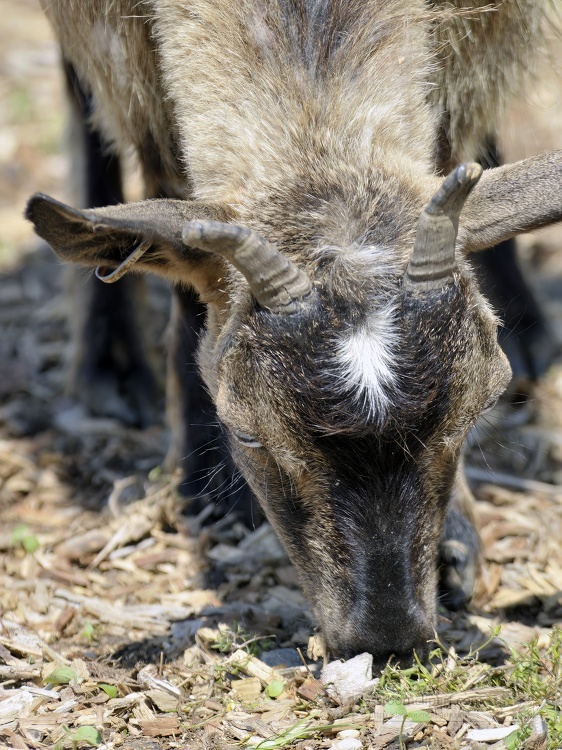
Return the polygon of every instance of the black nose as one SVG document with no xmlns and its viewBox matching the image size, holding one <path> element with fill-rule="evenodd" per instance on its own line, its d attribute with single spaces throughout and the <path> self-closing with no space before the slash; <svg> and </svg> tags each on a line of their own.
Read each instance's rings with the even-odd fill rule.
<svg viewBox="0 0 562 750">
<path fill-rule="evenodd" d="M 394 647 L 381 647 L 381 639 L 373 638 L 360 639 L 346 645 L 340 653 L 334 655 L 340 658 L 348 659 L 365 652 L 372 654 L 373 658 L 373 669 L 380 672 L 389 662 L 405 667 L 411 666 L 416 656 L 422 664 L 427 661 L 430 650 L 429 641 L 433 635 L 428 633 L 428 638 L 414 640 L 408 645 L 404 645 L 404 641 Z"/>
<path fill-rule="evenodd" d="M 414 653 L 423 664 L 427 660 L 434 635 L 434 628 L 429 618 L 415 605 L 405 612 L 394 604 L 394 606 L 379 610 L 370 617 L 364 612 L 358 617 L 358 613 L 351 612 L 343 623 L 338 628 L 327 626 L 325 636 L 331 656 L 348 659 L 365 652 L 372 654 L 374 667 L 381 669 L 390 661 L 409 667 L 414 662 Z"/>
</svg>

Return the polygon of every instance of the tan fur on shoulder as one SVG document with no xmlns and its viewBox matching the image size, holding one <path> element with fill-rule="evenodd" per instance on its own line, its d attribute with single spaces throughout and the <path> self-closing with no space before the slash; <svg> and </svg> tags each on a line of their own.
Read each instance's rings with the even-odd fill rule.
<svg viewBox="0 0 562 750">
<path fill-rule="evenodd" d="M 440 14 L 446 13 L 446 19 L 433 24 L 433 43 L 438 62 L 431 100 L 442 119 L 443 126 L 448 135 L 454 163 L 476 158 L 481 150 L 483 137 L 495 136 L 499 121 L 511 97 L 522 92 L 526 80 L 532 75 L 537 56 L 545 53 L 544 34 L 549 12 L 559 4 L 556 0 L 444 0 L 435 0 L 432 4 Z"/>
</svg>

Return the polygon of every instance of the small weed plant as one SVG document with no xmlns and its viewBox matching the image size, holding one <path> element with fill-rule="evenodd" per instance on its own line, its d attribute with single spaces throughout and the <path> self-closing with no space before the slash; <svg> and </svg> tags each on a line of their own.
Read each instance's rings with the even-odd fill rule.
<svg viewBox="0 0 562 750">
<path fill-rule="evenodd" d="M 22 547 L 27 554 L 33 554 L 40 546 L 38 539 L 28 527 L 24 524 L 18 524 L 13 530 L 11 536 L 11 542 L 13 547 Z"/>
<path fill-rule="evenodd" d="M 402 720 L 400 725 L 398 738 L 399 742 L 400 750 L 405 750 L 404 731 L 406 721 L 418 723 L 422 722 L 426 723 L 430 721 L 430 715 L 427 711 L 421 710 L 409 710 L 401 703 L 396 701 L 385 704 L 384 709 L 385 713 L 394 716 L 401 716 Z"/>
<path fill-rule="evenodd" d="M 408 712 L 407 703 L 424 703 L 421 696 L 466 693 L 466 704 L 481 710 L 499 709 L 503 706 L 513 707 L 513 717 L 519 728 L 505 740 L 508 750 L 516 750 L 530 734 L 533 721 L 539 715 L 548 726 L 548 740 L 545 750 L 558 750 L 562 745 L 562 629 L 552 629 L 548 646 L 541 648 L 537 639 L 516 648 L 501 639 L 501 629 L 492 628 L 490 638 L 463 657 L 439 642 L 431 653 L 428 666 L 417 660 L 413 667 L 404 669 L 389 663 L 383 671 L 373 699 L 378 703 L 385 703 L 385 712 L 403 717 L 402 728 L 415 712 Z M 480 661 L 480 654 L 489 646 L 502 647 L 506 656 L 505 663 L 496 666 Z M 487 697 L 486 688 L 504 688 L 502 696 Z M 404 745 L 402 729 L 400 735 L 401 749 Z"/>
<path fill-rule="evenodd" d="M 216 640 L 211 643 L 211 648 L 224 654 L 228 654 L 240 649 L 247 651 L 250 656 L 258 656 L 261 651 L 273 648 L 273 640 L 268 636 L 260 636 L 245 630 L 235 621 L 231 626 L 223 625 L 219 626 L 219 631 Z"/>
<path fill-rule="evenodd" d="M 63 750 L 63 748 L 68 746 L 68 742 L 72 744 L 73 750 L 77 750 L 78 746 L 84 743 L 88 746 L 93 747 L 99 747 L 103 742 L 103 738 L 99 730 L 92 726 L 84 726 L 80 727 L 75 730 L 70 730 L 68 726 L 63 725 L 62 729 L 64 733 L 64 737 L 55 744 L 54 750 Z"/>
</svg>

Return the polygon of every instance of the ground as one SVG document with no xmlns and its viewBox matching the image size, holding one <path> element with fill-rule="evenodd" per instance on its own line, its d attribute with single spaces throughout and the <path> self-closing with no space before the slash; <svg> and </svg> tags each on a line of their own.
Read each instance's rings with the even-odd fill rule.
<svg viewBox="0 0 562 750">
<path fill-rule="evenodd" d="M 440 649 L 430 670 L 401 671 L 388 667 L 380 681 L 347 701 L 317 682 L 320 664 L 305 658 L 314 625 L 291 568 L 268 526 L 250 530 L 231 518 L 207 528 L 181 517 L 174 478 L 161 470 L 169 436 L 163 424 L 138 432 L 110 420 L 91 419 L 65 395 L 70 308 L 65 271 L 36 239 L 21 214 L 27 197 L 37 189 L 65 199 L 69 167 L 64 150 L 64 106 L 57 49 L 35 0 L 0 0 L 0 227 L 0 679 L 0 743 L 15 748 L 98 746 L 141 749 L 250 747 L 363 748 L 397 747 L 401 741 L 438 748 L 505 747 L 501 729 L 512 726 L 507 744 L 537 750 L 561 747 L 562 642 L 555 628 L 562 625 L 562 369 L 556 364 L 533 392 L 530 421 L 519 425 L 514 415 L 480 434 L 467 458 L 468 474 L 479 500 L 478 514 L 485 546 L 484 570 L 472 611 L 454 618 L 442 612 L 439 625 Z M 509 160 L 562 145 L 562 84 L 554 55 L 528 97 L 512 108 L 501 143 Z M 522 258 L 545 303 L 557 337 L 562 341 L 562 304 L 556 294 L 562 279 L 562 229 L 522 239 Z M 155 354 L 162 360 L 168 300 L 164 287 L 152 286 Z M 549 725 L 545 740 L 539 716 Z"/>
</svg>

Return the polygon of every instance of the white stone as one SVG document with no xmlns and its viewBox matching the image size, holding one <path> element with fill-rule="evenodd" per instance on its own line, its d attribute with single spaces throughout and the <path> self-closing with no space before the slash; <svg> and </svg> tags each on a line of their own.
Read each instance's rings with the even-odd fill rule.
<svg viewBox="0 0 562 750">
<path fill-rule="evenodd" d="M 494 742 L 503 739 L 515 731 L 519 729 L 519 725 L 514 724 L 506 727 L 498 727 L 479 729 L 472 729 L 467 732 L 466 737 L 468 739 L 481 742 Z"/>
<path fill-rule="evenodd" d="M 360 735 L 360 731 L 356 729 L 346 729 L 337 733 L 337 738 L 339 739 L 354 738 L 358 738 Z"/>
<path fill-rule="evenodd" d="M 339 740 L 335 740 L 330 747 L 330 750 L 361 750 L 363 747 L 363 743 L 359 740 L 355 738 L 346 738 Z"/>
<path fill-rule="evenodd" d="M 331 662 L 323 668 L 321 675 L 321 681 L 325 685 L 328 695 L 344 706 L 352 704 L 366 693 L 373 690 L 379 680 L 372 678 L 372 654 L 363 653 L 345 662 L 337 661 Z"/>
</svg>

